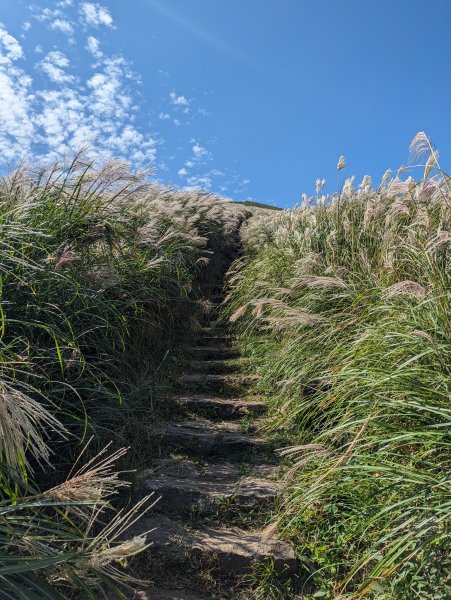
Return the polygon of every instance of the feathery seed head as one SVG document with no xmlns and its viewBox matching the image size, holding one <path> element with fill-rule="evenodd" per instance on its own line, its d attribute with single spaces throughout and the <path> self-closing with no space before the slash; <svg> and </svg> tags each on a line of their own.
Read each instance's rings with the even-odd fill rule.
<svg viewBox="0 0 451 600">
<path fill-rule="evenodd" d="M 342 154 L 339 158 L 337 165 L 337 171 L 339 171 L 347 167 L 346 162 L 346 161 L 344 156 Z"/>
<path fill-rule="evenodd" d="M 418 283 L 414 281 L 410 280 L 405 280 L 395 284 L 391 286 L 385 290 L 385 294 L 386 298 L 392 298 L 398 296 L 406 295 L 413 296 L 424 296 L 426 293 L 426 289 Z"/>
</svg>

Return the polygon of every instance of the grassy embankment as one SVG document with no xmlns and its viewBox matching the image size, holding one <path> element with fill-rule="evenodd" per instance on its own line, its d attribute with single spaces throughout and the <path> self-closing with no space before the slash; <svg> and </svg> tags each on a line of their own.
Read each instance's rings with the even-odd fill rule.
<svg viewBox="0 0 451 600">
<path fill-rule="evenodd" d="M 149 183 L 142 174 L 130 174 L 123 163 L 110 162 L 98 171 L 80 155 L 70 164 L 39 170 L 21 168 L 0 183 L 0 366 L 1 370 L 0 397 L 0 587 L 3 600 L 69 598 L 75 589 L 85 600 L 99 598 L 98 585 L 113 588 L 125 578 L 120 569 L 127 557 L 144 549 L 144 538 L 121 544 L 119 535 L 145 506 L 138 506 L 129 513 L 110 513 L 109 500 L 123 485 L 115 469 L 133 467 L 146 458 L 146 432 L 157 418 L 164 392 L 178 374 L 177 353 L 194 332 L 205 303 L 201 300 L 217 279 L 240 219 L 240 209 L 204 193 L 167 190 Z M 132 445 L 128 460 L 120 448 Z M 83 449 L 83 455 L 71 471 L 71 467 Z"/>
<path fill-rule="evenodd" d="M 451 178 L 440 169 L 437 152 L 424 134 L 418 134 L 411 148 L 414 160 L 424 156 L 424 176 L 419 182 L 387 174 L 377 189 L 367 177 L 357 189 L 349 179 L 333 198 L 321 198 L 321 181 L 316 199 L 296 210 L 254 218 L 244 228 L 245 256 L 236 263 L 230 277 L 229 315 L 237 323 L 241 345 L 253 372 L 262 376 L 255 390 L 267 398 L 270 408 L 269 427 L 277 437 L 287 460 L 286 484 L 279 508 L 279 529 L 296 544 L 309 583 L 316 589 L 315 597 L 333 598 L 438 599 L 451 597 L 449 550 L 450 546 L 450 435 L 451 315 L 450 310 Z"/>
</svg>

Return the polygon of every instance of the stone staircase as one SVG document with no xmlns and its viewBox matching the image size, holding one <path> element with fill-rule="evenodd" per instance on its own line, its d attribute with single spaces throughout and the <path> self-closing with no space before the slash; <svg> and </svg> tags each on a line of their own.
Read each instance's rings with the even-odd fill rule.
<svg viewBox="0 0 451 600">
<path fill-rule="evenodd" d="M 148 517 L 141 519 L 133 533 L 147 532 L 147 540 L 152 543 L 144 558 L 143 576 L 152 580 L 156 586 L 129 596 L 137 600 L 200 600 L 252 598 L 251 584 L 247 578 L 259 563 L 270 561 L 276 571 L 287 577 L 297 578 L 298 566 L 291 545 L 273 536 L 268 537 L 263 534 L 277 494 L 277 461 L 264 439 L 256 433 L 255 421 L 264 413 L 265 407 L 259 399 L 246 396 L 246 389 L 256 378 L 240 375 L 240 360 L 232 339 L 222 324 L 214 319 L 217 307 L 212 309 L 211 319 L 203 329 L 197 344 L 192 350 L 192 362 L 180 382 L 180 392 L 174 400 L 179 418 L 165 425 L 157 438 L 161 458 L 154 460 L 144 472 L 140 473 L 136 491 L 136 500 L 152 492 L 159 500 Z"/>
</svg>

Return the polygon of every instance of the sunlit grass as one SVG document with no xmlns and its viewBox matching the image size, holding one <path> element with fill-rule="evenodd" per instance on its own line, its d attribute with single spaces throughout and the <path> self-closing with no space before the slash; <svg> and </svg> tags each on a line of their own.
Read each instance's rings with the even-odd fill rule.
<svg viewBox="0 0 451 600">
<path fill-rule="evenodd" d="M 74 475 L 68 472 L 88 436 L 93 438 L 82 460 L 87 463 L 108 442 L 132 444 L 136 435 L 154 422 L 158 408 L 157 374 L 168 357 L 194 332 L 208 291 L 216 282 L 244 209 L 198 191 L 177 191 L 149 182 L 146 173 L 131 173 L 125 164 L 113 160 L 98 169 L 81 154 L 70 162 L 40 169 L 22 167 L 0 182 L 0 433 L 0 574 L 2 598 L 67 598 L 71 588 L 82 591 L 85 598 L 99 598 L 99 586 L 111 586 L 126 579 L 119 570 L 125 559 L 146 546 L 142 539 L 125 545 L 119 534 L 133 518 L 117 516 L 109 525 L 101 525 L 110 495 L 122 484 L 99 458 Z M 113 457 L 122 459 L 122 451 Z"/>
<path fill-rule="evenodd" d="M 357 189 L 352 178 L 345 181 L 340 192 L 330 198 L 321 196 L 322 182 L 317 185 L 317 196 L 296 209 L 252 219 L 243 230 L 247 253 L 230 272 L 229 316 L 237 323 L 243 348 L 261 378 L 257 390 L 266 395 L 271 411 L 268 425 L 284 442 L 289 468 L 281 504 L 279 528 L 293 538 L 319 592 L 326 597 L 441 598 L 450 597 L 448 552 L 449 548 L 450 490 L 449 486 L 451 409 L 450 400 L 451 282 L 449 264 L 451 236 L 451 179 L 439 166 L 438 153 L 423 132 L 416 137 L 411 148 L 414 160 L 424 159 L 424 172 L 421 181 L 387 173 L 377 189 L 367 177 Z"/>
</svg>

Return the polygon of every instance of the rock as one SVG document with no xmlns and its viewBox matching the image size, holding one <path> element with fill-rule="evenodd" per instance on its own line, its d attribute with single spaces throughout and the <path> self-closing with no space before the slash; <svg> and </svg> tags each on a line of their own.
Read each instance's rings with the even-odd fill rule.
<svg viewBox="0 0 451 600">
<path fill-rule="evenodd" d="M 258 380 L 258 376 L 245 376 L 221 374 L 213 374 L 195 373 L 193 374 L 186 374 L 181 377 L 180 381 L 182 388 L 191 390 L 208 389 L 209 392 L 218 391 L 231 391 L 238 390 L 250 385 Z"/>
<path fill-rule="evenodd" d="M 222 424 L 209 424 L 193 422 L 183 423 L 176 422 L 167 425 L 162 436 L 161 443 L 175 450 L 186 452 L 203 457 L 214 455 L 217 456 L 227 456 L 231 453 L 239 451 L 261 451 L 266 446 L 264 439 L 231 431 L 231 424 L 227 424 L 227 428 Z M 239 426 L 234 430 L 239 432 Z"/>
<path fill-rule="evenodd" d="M 235 372 L 240 370 L 241 365 L 237 362 L 232 362 L 224 360 L 218 360 L 195 360 L 191 361 L 190 366 L 191 372 L 219 374 L 226 374 Z"/>
<path fill-rule="evenodd" d="M 275 499 L 277 492 L 277 485 L 272 481 L 255 475 L 243 476 L 236 467 L 230 464 L 220 464 L 217 469 L 209 467 L 204 468 L 189 461 L 170 461 L 151 472 L 145 472 L 141 474 L 139 481 L 139 490 L 142 495 L 152 493 L 161 498 L 155 506 L 155 510 L 166 514 L 179 515 L 194 509 L 206 514 L 214 512 L 226 502 L 232 503 L 234 507 L 247 508 L 263 508 Z"/>
<path fill-rule="evenodd" d="M 152 544 L 149 549 L 150 554 L 157 554 L 164 549 L 175 545 L 178 549 L 182 544 L 187 553 L 186 558 L 188 564 L 193 557 L 207 562 L 220 573 L 228 578 L 241 576 L 251 572 L 255 565 L 273 559 L 275 571 L 288 575 L 296 575 L 298 571 L 298 565 L 291 545 L 274 537 L 264 539 L 260 533 L 251 533 L 240 530 L 221 530 L 207 527 L 199 530 L 193 530 L 187 529 L 165 517 L 143 518 L 132 532 L 134 535 L 146 533 L 147 541 Z"/>
<path fill-rule="evenodd" d="M 226 399 L 205 394 L 194 394 L 182 396 L 176 398 L 177 403 L 185 407 L 191 411 L 206 415 L 210 418 L 223 419 L 238 419 L 248 415 L 260 416 L 266 411 L 266 405 L 257 399 L 244 400 L 236 399 Z"/>
<path fill-rule="evenodd" d="M 198 345 L 200 346 L 195 346 L 191 349 L 191 353 L 195 359 L 201 360 L 218 359 L 229 359 L 236 358 L 239 354 L 237 350 L 233 348 L 225 346 L 215 345 L 203 345 L 205 346 Z"/>
<path fill-rule="evenodd" d="M 202 598 L 196 595 L 191 592 L 182 590 L 170 590 L 154 589 L 147 592 L 147 599 L 142 600 L 205 600 L 205 596 Z"/>
<path fill-rule="evenodd" d="M 181 590 L 174 590 L 157 588 L 153 588 L 148 590 L 139 590 L 126 593 L 127 600 L 205 600 L 205 597 L 202 598 L 189 591 Z M 118 596 L 114 594 L 107 594 L 107 600 L 119 600 Z"/>
<path fill-rule="evenodd" d="M 231 340 L 230 336 L 226 335 L 219 335 L 212 332 L 203 330 L 202 335 L 198 341 L 198 345 L 202 346 L 215 345 L 225 345 L 230 344 Z"/>
</svg>

